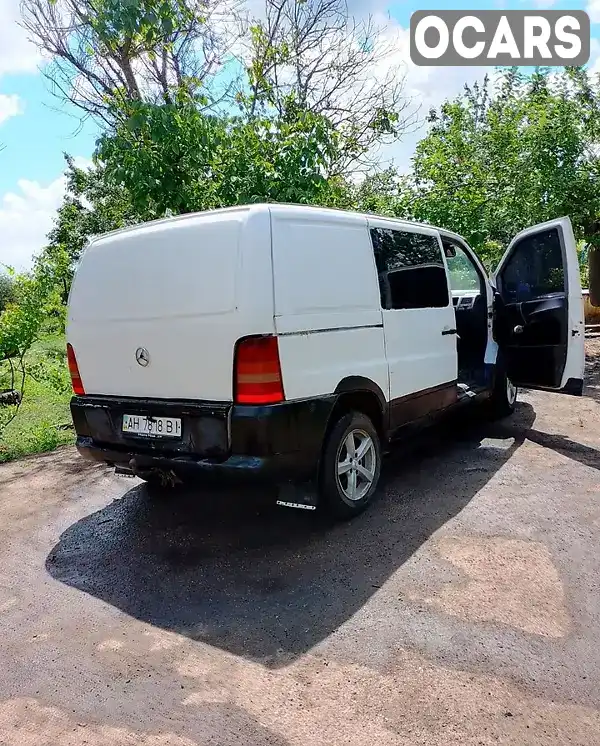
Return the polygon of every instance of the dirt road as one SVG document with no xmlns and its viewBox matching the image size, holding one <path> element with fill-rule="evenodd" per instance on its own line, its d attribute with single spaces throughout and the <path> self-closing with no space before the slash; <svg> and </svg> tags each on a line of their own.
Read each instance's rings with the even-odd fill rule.
<svg viewBox="0 0 600 746">
<path fill-rule="evenodd" d="M 85 466 L 71 449 L 0 467 L 0 744 L 42 746 L 208 746 L 305 746 L 536 744 L 600 744 L 600 357 L 590 361 L 591 382 L 582 400 L 536 393 L 523 395 L 516 416 L 501 424 L 445 429 L 410 451 L 403 448 L 387 461 L 382 498 L 367 514 L 352 523 L 331 528 L 314 522 L 308 515 L 270 509 L 268 495 L 186 493 L 172 502 L 152 502 L 138 482 L 115 477 L 108 469 Z"/>
</svg>

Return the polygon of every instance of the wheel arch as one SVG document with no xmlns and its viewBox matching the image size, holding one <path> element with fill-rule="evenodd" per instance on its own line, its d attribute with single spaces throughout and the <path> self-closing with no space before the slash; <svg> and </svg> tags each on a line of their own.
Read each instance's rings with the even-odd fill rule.
<svg viewBox="0 0 600 746">
<path fill-rule="evenodd" d="M 357 376 L 349 376 L 341 380 L 335 390 L 337 398 L 329 417 L 326 434 L 327 436 L 333 424 L 346 413 L 354 410 L 359 411 L 368 416 L 372 421 L 383 443 L 387 438 L 389 423 L 389 407 L 383 392 L 377 383 L 365 377 Z"/>
</svg>

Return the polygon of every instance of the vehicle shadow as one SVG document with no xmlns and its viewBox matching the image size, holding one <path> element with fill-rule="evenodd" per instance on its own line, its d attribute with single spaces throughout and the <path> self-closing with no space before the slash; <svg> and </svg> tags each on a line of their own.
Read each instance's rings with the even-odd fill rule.
<svg viewBox="0 0 600 746">
<path fill-rule="evenodd" d="M 274 495 L 262 492 L 187 489 L 164 501 L 151 500 L 144 486 L 137 486 L 99 511 L 70 526 L 48 556 L 45 567 L 54 578 L 110 604 L 133 617 L 273 667 L 281 666 L 318 644 L 358 611 L 380 587 L 438 528 L 461 511 L 523 442 L 536 416 L 530 404 L 520 403 L 513 417 L 499 424 L 451 421 L 416 441 L 410 449 L 405 445 L 395 449 L 385 464 L 380 498 L 369 511 L 351 522 L 331 526 L 311 514 L 273 508 Z"/>
<path fill-rule="evenodd" d="M 527 439 L 549 449 L 561 454 L 586 466 L 600 470 L 600 451 L 596 449 L 580 443 L 562 435 L 545 433 L 535 430 L 530 430 L 527 434 Z"/>
</svg>

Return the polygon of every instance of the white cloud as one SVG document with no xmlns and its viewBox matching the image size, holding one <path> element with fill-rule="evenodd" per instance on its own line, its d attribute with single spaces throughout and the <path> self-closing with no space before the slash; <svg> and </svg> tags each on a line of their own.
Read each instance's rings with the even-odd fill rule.
<svg viewBox="0 0 600 746">
<path fill-rule="evenodd" d="M 409 31 L 394 20 L 381 16 L 375 16 L 381 26 L 386 25 L 385 42 L 397 50 L 387 58 L 377 74 L 383 76 L 390 67 L 397 69 L 405 74 L 405 94 L 413 107 L 418 108 L 418 123 L 399 142 L 384 148 L 381 153 L 383 164 L 392 159 L 400 170 L 407 171 L 410 166 L 410 161 L 417 143 L 426 134 L 425 118 L 431 108 L 438 107 L 444 100 L 454 98 L 463 92 L 465 83 L 471 84 L 478 80 L 482 80 L 486 73 L 493 75 L 495 68 L 480 66 L 464 67 L 416 66 L 410 59 L 410 48 Z"/>
<path fill-rule="evenodd" d="M 65 176 L 61 176 L 45 186 L 36 181 L 18 180 L 18 191 L 5 193 L 0 201 L 0 264 L 5 264 L 19 270 L 25 270 L 31 267 L 33 257 L 45 246 L 47 233 L 51 230 L 56 211 L 60 204 L 65 191 L 66 181 Z"/>
<path fill-rule="evenodd" d="M 16 94 L 8 95 L 0 94 L 0 124 L 10 118 L 23 113 L 23 106 L 21 101 Z"/>
<path fill-rule="evenodd" d="M 586 9 L 592 23 L 596 23 L 600 22 L 600 0 L 589 0 L 587 4 Z"/>
<path fill-rule="evenodd" d="M 600 42 L 597 38 L 592 38 L 590 48 L 590 58 L 587 66 L 590 74 L 593 75 L 600 73 Z"/>
<path fill-rule="evenodd" d="M 43 249 L 47 242 L 47 235 L 52 228 L 57 210 L 61 204 L 66 190 L 66 178 L 64 174 L 44 186 L 37 181 L 22 179 L 18 181 L 18 189 L 4 194 L 0 199 L 0 264 L 11 266 L 19 271 L 28 269 L 32 266 L 33 258 Z M 74 166 L 83 169 L 93 168 L 93 161 L 82 156 L 74 156 Z"/>
<path fill-rule="evenodd" d="M 93 159 L 81 156 L 74 156 L 73 160 L 75 167 L 84 170 L 89 170 L 93 168 L 94 164 Z"/>
<path fill-rule="evenodd" d="M 35 46 L 28 41 L 26 31 L 18 25 L 20 19 L 19 0 L 0 0 L 0 75 L 11 73 L 34 72 L 39 64 L 41 57 Z"/>
</svg>

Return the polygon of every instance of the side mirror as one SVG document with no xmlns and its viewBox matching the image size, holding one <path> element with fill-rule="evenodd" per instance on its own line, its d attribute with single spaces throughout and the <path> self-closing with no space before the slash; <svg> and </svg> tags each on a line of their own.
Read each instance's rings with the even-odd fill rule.
<svg viewBox="0 0 600 746">
<path fill-rule="evenodd" d="M 589 289 L 589 299 L 592 306 L 600 307 L 600 247 L 590 247 L 588 254 Z"/>
<path fill-rule="evenodd" d="M 446 258 L 452 258 L 456 257 L 456 251 L 455 247 L 450 244 L 446 243 L 444 243 L 444 253 Z"/>
</svg>

